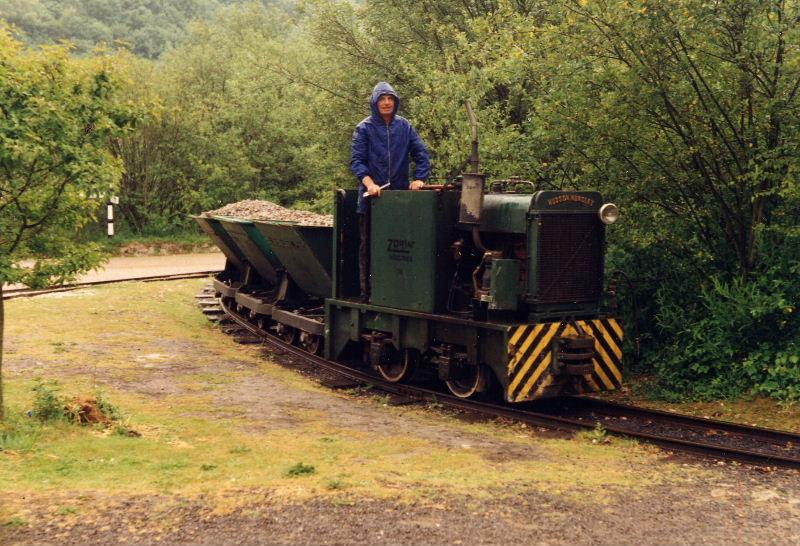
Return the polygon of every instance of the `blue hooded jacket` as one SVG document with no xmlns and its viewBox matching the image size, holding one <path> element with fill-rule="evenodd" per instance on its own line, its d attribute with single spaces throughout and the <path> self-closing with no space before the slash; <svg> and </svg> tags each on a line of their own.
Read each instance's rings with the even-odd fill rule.
<svg viewBox="0 0 800 546">
<path fill-rule="evenodd" d="M 415 166 L 413 178 L 425 181 L 430 173 L 430 162 L 428 153 L 421 139 L 408 120 L 396 114 L 401 101 L 392 86 L 385 82 L 379 82 L 373 89 L 370 102 L 371 115 L 358 124 L 353 134 L 351 148 L 351 171 L 360 180 L 357 211 L 360 215 L 366 213 L 366 205 L 363 195 L 366 189 L 362 182 L 365 176 L 371 176 L 375 183 L 381 186 L 389 182 L 391 190 L 406 190 L 409 186 L 409 157 L 413 158 Z M 378 110 L 378 101 L 381 95 L 392 95 L 395 99 L 395 107 L 390 124 L 385 123 Z"/>
</svg>

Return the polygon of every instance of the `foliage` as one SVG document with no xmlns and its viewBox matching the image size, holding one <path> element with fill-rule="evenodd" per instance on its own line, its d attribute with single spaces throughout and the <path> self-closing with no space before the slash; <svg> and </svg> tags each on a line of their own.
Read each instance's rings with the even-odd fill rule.
<svg viewBox="0 0 800 546">
<path fill-rule="evenodd" d="M 565 3 L 563 24 L 580 37 L 573 48 L 558 51 L 562 60 L 553 66 L 548 87 L 557 98 L 540 101 L 538 112 L 547 129 L 546 138 L 562 146 L 558 162 L 574 165 L 574 179 L 603 188 L 607 194 L 627 204 L 627 230 L 614 233 L 617 265 L 639 276 L 639 300 L 647 302 L 651 349 L 645 360 L 658 374 L 665 391 L 700 396 L 730 396 L 753 390 L 796 400 L 800 376 L 791 359 L 797 355 L 797 331 L 792 309 L 800 294 L 791 286 L 798 258 L 797 244 L 798 86 L 800 79 L 797 3 L 741 1 L 725 4 L 686 0 L 662 0 L 645 2 Z"/>
<path fill-rule="evenodd" d="M 34 397 L 31 412 L 31 416 L 42 422 L 46 422 L 67 420 L 69 416 L 67 410 L 67 400 L 60 394 L 61 389 L 60 385 L 55 381 L 45 382 L 39 380 L 33 388 Z"/>
<path fill-rule="evenodd" d="M 240 3 L 235 0 L 163 0 L 156 2 L 141 0 L 0 0 L 0 12 L 7 21 L 15 25 L 25 33 L 26 41 L 32 44 L 52 44 L 67 40 L 74 44 L 79 53 L 89 53 L 99 44 L 113 45 L 120 44 L 127 46 L 139 56 L 153 59 L 182 41 L 191 21 L 209 19 L 218 9 L 229 4 Z"/>
<path fill-rule="evenodd" d="M 91 220 L 102 201 L 92 197 L 106 195 L 121 174 L 121 163 L 110 154 L 108 140 L 120 134 L 135 120 L 129 106 L 116 102 L 115 91 L 118 87 L 111 57 L 102 56 L 82 61 L 69 59 L 67 47 L 51 47 L 36 53 L 23 49 L 4 26 L 0 28 L 0 151 L 0 280 L 20 282 L 33 286 L 65 281 L 77 272 L 96 265 L 101 257 L 96 245 L 74 243 L 75 232 Z M 22 267 L 16 261 L 22 255 L 38 257 L 30 267 Z"/>
<path fill-rule="evenodd" d="M 104 392 L 97 390 L 95 394 L 95 399 L 97 407 L 102 414 L 112 420 L 117 421 L 123 420 L 124 416 L 120 409 L 110 401 L 108 397 Z"/>
</svg>

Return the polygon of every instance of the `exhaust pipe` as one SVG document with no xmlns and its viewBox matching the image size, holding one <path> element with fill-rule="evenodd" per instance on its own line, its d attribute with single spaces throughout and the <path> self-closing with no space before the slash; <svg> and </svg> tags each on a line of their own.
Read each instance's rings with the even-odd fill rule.
<svg viewBox="0 0 800 546">
<path fill-rule="evenodd" d="M 468 99 L 465 103 L 469 120 L 472 143 L 472 148 L 469 161 L 471 172 L 462 174 L 461 198 L 459 208 L 459 223 L 468 226 L 472 226 L 472 237 L 475 245 L 482 253 L 487 251 L 480 238 L 479 227 L 483 204 L 485 180 L 485 175 L 480 173 L 477 127 L 477 118 Z"/>
</svg>

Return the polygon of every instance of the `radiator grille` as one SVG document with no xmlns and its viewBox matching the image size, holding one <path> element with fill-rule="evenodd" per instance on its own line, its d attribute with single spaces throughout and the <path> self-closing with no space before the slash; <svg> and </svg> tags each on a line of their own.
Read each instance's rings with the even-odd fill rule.
<svg viewBox="0 0 800 546">
<path fill-rule="evenodd" d="M 535 299 L 536 303 L 578 303 L 598 301 L 602 295 L 603 279 L 604 226 L 594 214 L 576 214 L 543 214 L 540 218 L 538 244 L 538 272 Z"/>
</svg>

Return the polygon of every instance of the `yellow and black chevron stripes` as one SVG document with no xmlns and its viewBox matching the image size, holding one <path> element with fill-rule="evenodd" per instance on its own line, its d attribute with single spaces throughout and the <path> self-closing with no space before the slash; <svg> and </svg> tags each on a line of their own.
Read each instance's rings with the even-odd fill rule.
<svg viewBox="0 0 800 546">
<path fill-rule="evenodd" d="M 508 372 L 509 378 L 508 399 L 518 401 L 526 398 L 533 387 L 544 375 L 552 360 L 551 344 L 554 339 L 562 334 L 566 327 L 567 323 L 543 323 L 535 325 L 518 326 L 510 338 L 508 351 L 509 359 Z"/>
<path fill-rule="evenodd" d="M 509 400 L 518 401 L 540 397 L 548 387 L 556 390 L 560 388 L 551 367 L 553 355 L 552 342 L 559 337 L 578 335 L 580 331 L 595 338 L 595 347 L 594 372 L 584 377 L 575 385 L 568 385 L 576 392 L 586 392 L 616 389 L 621 385 L 621 348 L 623 336 L 622 330 L 615 319 L 595 319 L 586 321 L 542 323 L 511 328 L 508 349 L 508 373 L 509 383 L 507 395 Z"/>
</svg>

